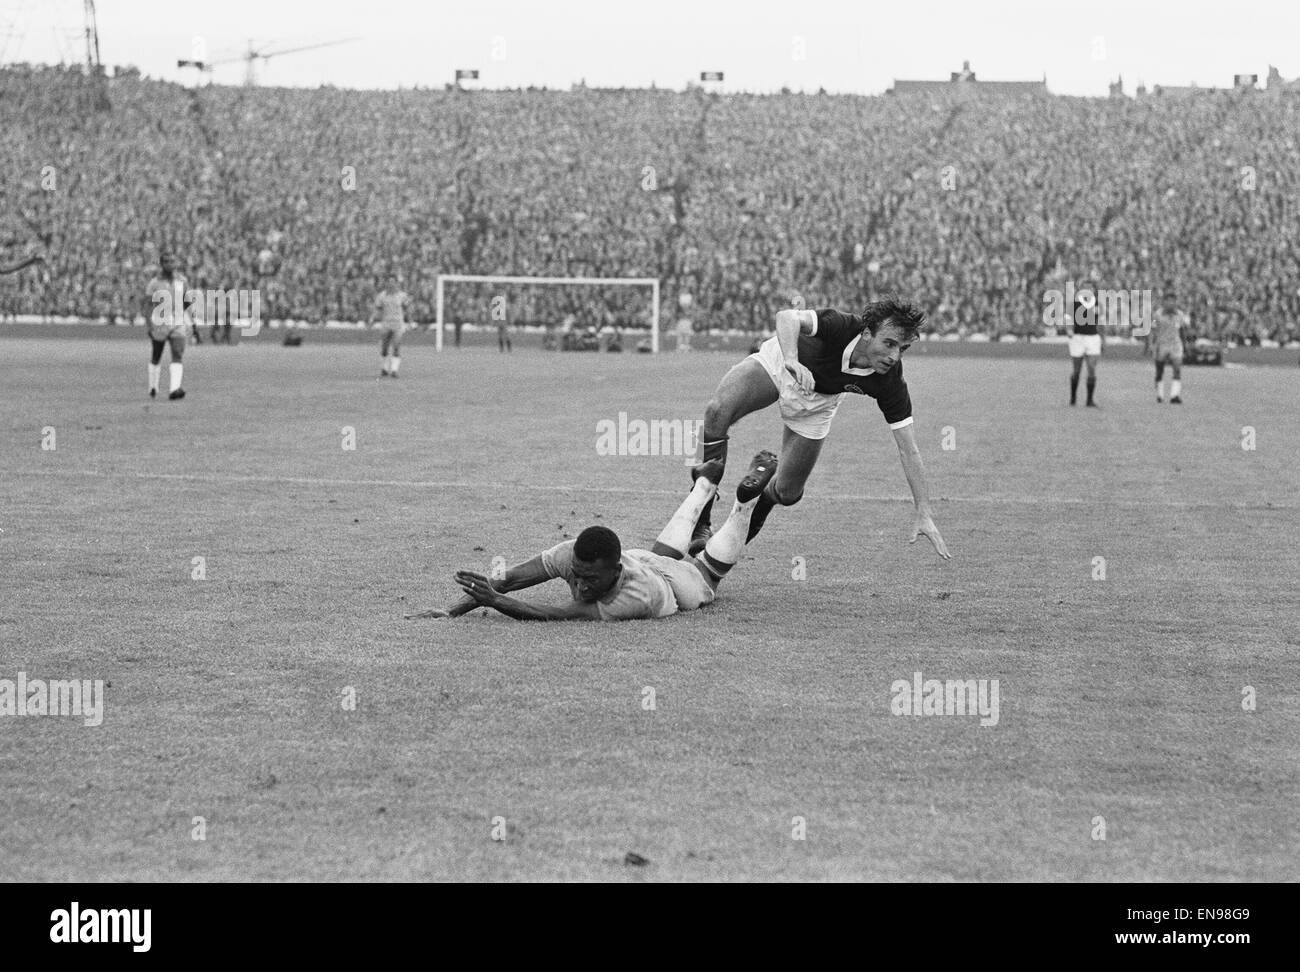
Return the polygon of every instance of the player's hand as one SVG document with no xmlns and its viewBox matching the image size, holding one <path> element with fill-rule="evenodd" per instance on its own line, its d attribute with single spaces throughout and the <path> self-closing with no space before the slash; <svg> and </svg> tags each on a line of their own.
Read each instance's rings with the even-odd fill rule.
<svg viewBox="0 0 1300 972">
<path fill-rule="evenodd" d="M 479 604 L 488 607 L 493 606 L 499 596 L 488 577 L 480 573 L 466 570 L 460 570 L 455 573 L 454 578 L 457 584 L 471 597 Z"/>
<path fill-rule="evenodd" d="M 913 534 L 908 542 L 914 544 L 923 533 L 930 541 L 941 558 L 946 560 L 951 558 L 944 541 L 931 516 L 918 511 L 914 524 Z"/>
<path fill-rule="evenodd" d="M 792 375 L 800 391 L 805 394 L 812 394 L 815 389 L 815 378 L 807 367 L 796 361 L 792 362 L 788 361 L 785 364 L 785 370 Z"/>
<path fill-rule="evenodd" d="M 805 303 L 803 297 L 798 293 L 793 293 L 791 296 L 791 305 L 792 309 L 799 310 L 805 309 Z"/>
</svg>

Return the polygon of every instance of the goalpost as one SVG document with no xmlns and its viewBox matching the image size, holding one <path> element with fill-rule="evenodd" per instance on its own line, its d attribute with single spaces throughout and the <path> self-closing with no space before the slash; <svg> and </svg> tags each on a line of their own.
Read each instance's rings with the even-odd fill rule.
<svg viewBox="0 0 1300 972">
<path fill-rule="evenodd" d="M 652 353 L 659 354 L 660 346 L 659 328 L 660 318 L 660 282 L 658 278 L 603 278 L 581 277 L 547 277 L 440 274 L 436 278 L 436 317 L 435 350 L 440 352 L 443 348 L 444 314 L 444 288 L 446 283 L 466 282 L 492 284 L 563 285 L 626 286 L 649 286 L 652 292 L 650 335 Z"/>
</svg>

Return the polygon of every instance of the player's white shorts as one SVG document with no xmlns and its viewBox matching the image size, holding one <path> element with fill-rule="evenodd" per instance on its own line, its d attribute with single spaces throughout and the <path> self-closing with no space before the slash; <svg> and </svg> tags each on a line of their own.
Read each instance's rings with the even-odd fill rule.
<svg viewBox="0 0 1300 972">
<path fill-rule="evenodd" d="M 171 327 L 151 324 L 148 329 L 148 335 L 152 341 L 169 341 L 174 347 L 178 342 L 183 347 L 187 340 L 188 327 L 178 326 Z"/>
<path fill-rule="evenodd" d="M 832 420 L 843 398 L 843 394 L 803 393 L 794 378 L 785 368 L 785 362 L 777 338 L 773 337 L 762 343 L 759 351 L 749 356 L 761 363 L 777 387 L 780 413 L 785 425 L 797 434 L 810 439 L 819 440 L 825 438 L 829 432 Z"/>
<path fill-rule="evenodd" d="M 1069 354 L 1071 358 L 1078 358 L 1086 356 L 1100 356 L 1102 348 L 1100 334 L 1081 335 L 1072 333 L 1069 337 Z"/>
<path fill-rule="evenodd" d="M 1180 345 L 1176 347 L 1156 348 L 1154 352 L 1154 361 L 1159 364 L 1176 364 L 1181 366 L 1183 359 L 1183 347 Z"/>
<path fill-rule="evenodd" d="M 677 602 L 679 611 L 688 611 L 697 609 L 714 601 L 716 593 L 705 580 L 700 570 L 692 560 L 677 560 L 661 557 L 655 563 L 654 568 L 664 576 L 672 590 Z"/>
</svg>

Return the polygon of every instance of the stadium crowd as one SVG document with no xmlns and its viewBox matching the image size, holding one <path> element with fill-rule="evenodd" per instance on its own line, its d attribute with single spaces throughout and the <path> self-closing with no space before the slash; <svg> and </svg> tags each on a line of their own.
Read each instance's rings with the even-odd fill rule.
<svg viewBox="0 0 1300 972">
<path fill-rule="evenodd" d="M 432 320 L 437 273 L 661 278 L 668 328 L 680 293 L 692 294 L 695 327 L 764 330 L 795 289 L 815 303 L 855 307 L 870 293 L 897 290 L 929 311 L 934 333 L 1032 336 L 1043 333 L 1044 294 L 1071 279 L 1117 289 L 1175 290 L 1200 336 L 1242 343 L 1300 341 L 1300 95 L 1258 92 L 1139 98 L 995 97 L 975 90 L 876 97 L 786 94 L 764 96 L 656 90 L 373 91 L 186 87 L 121 73 L 107 81 L 111 108 L 97 109 L 86 78 L 71 69 L 0 69 L 0 264 L 43 250 L 48 265 L 0 281 L 0 313 L 126 319 L 142 313 L 143 287 L 162 247 L 174 251 L 194 287 L 262 289 L 264 316 L 309 321 L 365 319 L 372 296 L 388 272 L 400 275 L 418 321 Z M 447 318 L 487 324 L 491 296 L 503 292 L 514 324 L 645 325 L 649 294 L 626 288 L 459 286 L 447 289 Z"/>
</svg>

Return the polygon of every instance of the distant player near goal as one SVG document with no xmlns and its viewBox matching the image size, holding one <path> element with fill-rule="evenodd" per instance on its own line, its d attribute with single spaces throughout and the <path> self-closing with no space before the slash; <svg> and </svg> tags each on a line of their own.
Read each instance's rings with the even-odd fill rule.
<svg viewBox="0 0 1300 972">
<path fill-rule="evenodd" d="M 1070 406 L 1077 405 L 1077 392 L 1082 365 L 1086 362 L 1088 372 L 1086 381 L 1087 407 L 1099 407 L 1094 398 L 1097 381 L 1096 366 L 1102 351 L 1103 341 L 1097 320 L 1097 304 L 1095 292 L 1090 290 L 1081 290 L 1076 294 L 1072 320 L 1072 332 L 1069 339 L 1069 352 L 1072 367 L 1070 379 Z"/>
<path fill-rule="evenodd" d="M 1175 295 L 1167 288 L 1162 299 L 1162 304 L 1153 317 L 1151 331 L 1144 339 L 1144 354 L 1154 354 L 1155 372 L 1156 402 L 1163 402 L 1163 375 L 1165 366 L 1169 365 L 1172 370 L 1169 400 L 1171 404 L 1182 404 L 1181 370 L 1183 359 L 1183 332 L 1190 329 L 1190 316 L 1185 312 L 1177 309 Z"/>
<path fill-rule="evenodd" d="M 186 396 L 182 386 L 183 370 L 183 357 L 188 333 L 194 326 L 185 302 L 186 284 L 184 276 L 176 272 L 176 260 L 170 252 L 160 254 L 160 273 L 149 280 L 145 305 L 145 317 L 148 322 L 148 333 L 151 343 L 151 353 L 148 374 L 149 398 L 156 398 L 161 374 L 161 360 L 165 348 L 170 347 L 171 357 L 169 372 L 170 385 L 169 400 L 179 400 Z"/>
<path fill-rule="evenodd" d="M 383 323 L 383 334 L 381 340 L 381 357 L 383 361 L 379 378 L 388 377 L 397 378 L 400 365 L 400 343 L 406 329 L 405 312 L 411 298 L 400 287 L 396 276 L 391 275 L 386 278 L 384 287 L 374 298 L 368 326 L 372 326 L 378 318 Z"/>
<path fill-rule="evenodd" d="M 704 466 L 714 460 L 725 462 L 730 427 L 743 417 L 777 403 L 785 426 L 780 455 L 780 471 L 759 497 L 747 538 L 754 539 L 774 505 L 790 506 L 799 502 L 844 394 L 874 397 L 893 435 L 914 501 L 915 514 L 911 542 L 924 535 L 943 559 L 950 559 L 946 545 L 933 521 L 924 469 L 914 435 L 911 402 L 900 359 L 924 325 L 924 313 L 907 303 L 891 299 L 869 303 L 861 316 L 830 309 L 805 310 L 797 297 L 795 309 L 782 310 L 776 315 L 775 336 L 763 342 L 758 351 L 732 367 L 722 379 L 705 411 L 702 440 Z M 705 507 L 697 528 L 691 551 L 708 541 L 710 509 Z M 693 477 L 703 466 L 692 468 Z"/>
<path fill-rule="evenodd" d="M 698 557 L 687 554 L 695 524 L 704 506 L 713 502 L 724 466 L 717 460 L 702 465 L 692 490 L 649 550 L 623 549 L 617 535 L 605 526 L 592 526 L 582 531 L 575 540 L 564 541 L 509 569 L 496 581 L 482 574 L 462 569 L 453 576 L 466 595 L 451 607 L 406 616 L 410 618 L 455 618 L 482 605 L 516 619 L 544 621 L 657 619 L 702 607 L 714 601 L 719 584 L 739 559 L 745 545 L 750 518 L 762 492 L 777 470 L 776 455 L 760 451 L 738 487 L 730 517 Z M 572 602 L 556 607 L 535 605 L 508 596 L 504 593 L 538 585 L 552 579 L 563 579 L 569 585 Z"/>
</svg>

